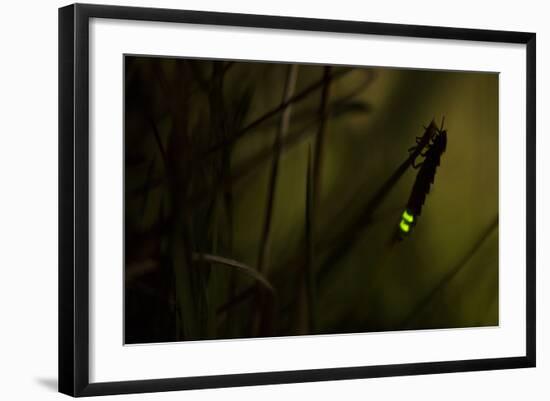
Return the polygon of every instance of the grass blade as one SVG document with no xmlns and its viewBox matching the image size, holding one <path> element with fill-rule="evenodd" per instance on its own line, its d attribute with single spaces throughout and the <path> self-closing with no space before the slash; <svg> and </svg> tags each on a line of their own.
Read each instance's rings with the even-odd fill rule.
<svg viewBox="0 0 550 401">
<path fill-rule="evenodd" d="M 258 257 L 258 268 L 260 272 L 265 272 L 267 268 L 270 244 L 271 226 L 272 222 L 278 173 L 283 140 L 287 133 L 291 116 L 292 106 L 288 101 L 293 95 L 297 79 L 298 69 L 298 64 L 293 64 L 288 67 L 288 71 L 285 86 L 282 104 L 288 104 L 281 117 L 279 128 L 276 133 L 275 139 L 273 145 L 273 156 L 271 170 L 268 185 L 268 190 L 266 212 L 264 218 L 264 223 L 260 241 L 260 249 Z"/>
<path fill-rule="evenodd" d="M 260 284 L 261 284 L 264 289 L 268 290 L 271 294 L 275 295 L 275 289 L 267 279 L 256 269 L 248 266 L 242 263 L 235 260 L 215 255 L 208 254 L 204 253 L 193 253 L 193 260 L 199 262 L 204 262 L 216 264 L 219 264 L 237 269 L 241 272 L 244 273 L 252 278 Z"/>
<path fill-rule="evenodd" d="M 305 253 L 306 257 L 303 274 L 303 281 L 301 301 L 297 309 L 302 311 L 301 321 L 305 324 L 302 327 L 298 326 L 300 330 L 303 334 L 311 334 L 315 332 L 316 328 L 316 305 L 315 301 L 316 293 L 316 282 L 313 270 L 314 262 L 314 244 L 313 223 L 314 219 L 313 198 L 314 194 L 311 150 L 309 149 L 308 154 L 308 158 L 306 174 L 306 203 L 305 212 L 306 216 L 305 221 Z"/>
<path fill-rule="evenodd" d="M 292 98 L 296 84 L 298 72 L 298 64 L 291 64 L 288 68 L 283 97 L 281 105 L 286 105 L 282 114 L 279 127 L 276 134 L 273 146 L 273 157 L 268 186 L 267 202 L 263 228 L 260 240 L 260 245 L 258 257 L 258 272 L 265 274 L 268 269 L 269 258 L 271 243 L 271 230 L 275 201 L 276 189 L 280 158 L 283 140 L 287 133 L 291 117 L 292 105 L 289 101 Z M 258 287 L 258 301 L 254 319 L 253 320 L 253 331 L 259 330 L 260 335 L 269 333 L 272 325 L 271 321 L 273 317 L 273 305 L 267 302 L 262 291 Z"/>
</svg>

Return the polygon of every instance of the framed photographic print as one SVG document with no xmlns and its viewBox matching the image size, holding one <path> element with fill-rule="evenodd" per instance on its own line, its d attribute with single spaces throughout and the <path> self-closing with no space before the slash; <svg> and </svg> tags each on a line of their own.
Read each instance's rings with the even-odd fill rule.
<svg viewBox="0 0 550 401">
<path fill-rule="evenodd" d="M 59 391 L 74 396 L 83 396 L 529 367 L 535 366 L 535 33 L 531 33 L 223 13 L 77 4 L 59 9 Z"/>
</svg>

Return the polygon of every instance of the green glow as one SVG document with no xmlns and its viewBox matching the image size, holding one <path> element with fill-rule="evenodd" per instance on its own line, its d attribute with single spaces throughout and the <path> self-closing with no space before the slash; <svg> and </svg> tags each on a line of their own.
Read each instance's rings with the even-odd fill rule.
<svg viewBox="0 0 550 401">
<path fill-rule="evenodd" d="M 407 210 L 405 210 L 402 215 L 403 219 L 407 221 L 408 223 L 412 223 L 414 219 L 414 216 L 410 214 L 409 214 Z"/>
<path fill-rule="evenodd" d="M 400 224 L 400 228 L 403 232 L 408 233 L 410 231 L 410 227 L 408 223 L 403 220 L 401 220 Z"/>
</svg>

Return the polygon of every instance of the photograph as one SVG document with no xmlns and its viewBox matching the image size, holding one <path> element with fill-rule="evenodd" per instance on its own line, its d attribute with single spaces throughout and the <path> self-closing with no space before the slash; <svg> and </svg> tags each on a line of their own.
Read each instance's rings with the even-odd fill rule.
<svg viewBox="0 0 550 401">
<path fill-rule="evenodd" d="M 246 60 L 181 58 L 124 54 L 124 108 L 124 344 L 135 344 L 311 335 L 332 335 L 409 330 L 433 330 L 499 326 L 499 73 L 390 67 L 308 64 Z"/>
</svg>

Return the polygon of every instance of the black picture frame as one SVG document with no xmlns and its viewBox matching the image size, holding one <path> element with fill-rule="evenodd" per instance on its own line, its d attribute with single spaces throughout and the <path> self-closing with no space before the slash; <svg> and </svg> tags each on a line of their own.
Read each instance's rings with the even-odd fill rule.
<svg viewBox="0 0 550 401">
<path fill-rule="evenodd" d="M 59 8 L 59 391 L 72 396 L 84 396 L 242 386 L 410 375 L 534 367 L 536 362 L 535 311 L 535 187 L 536 34 L 532 33 L 333 20 L 164 9 L 77 4 Z M 89 250 L 89 135 L 88 131 L 89 89 L 88 64 L 89 58 L 89 22 L 91 18 L 171 22 L 212 25 L 394 36 L 525 44 L 526 48 L 526 149 L 527 153 L 526 276 L 526 355 L 517 357 L 402 364 L 222 375 L 95 383 L 89 383 L 89 268 L 88 264 Z"/>
</svg>

